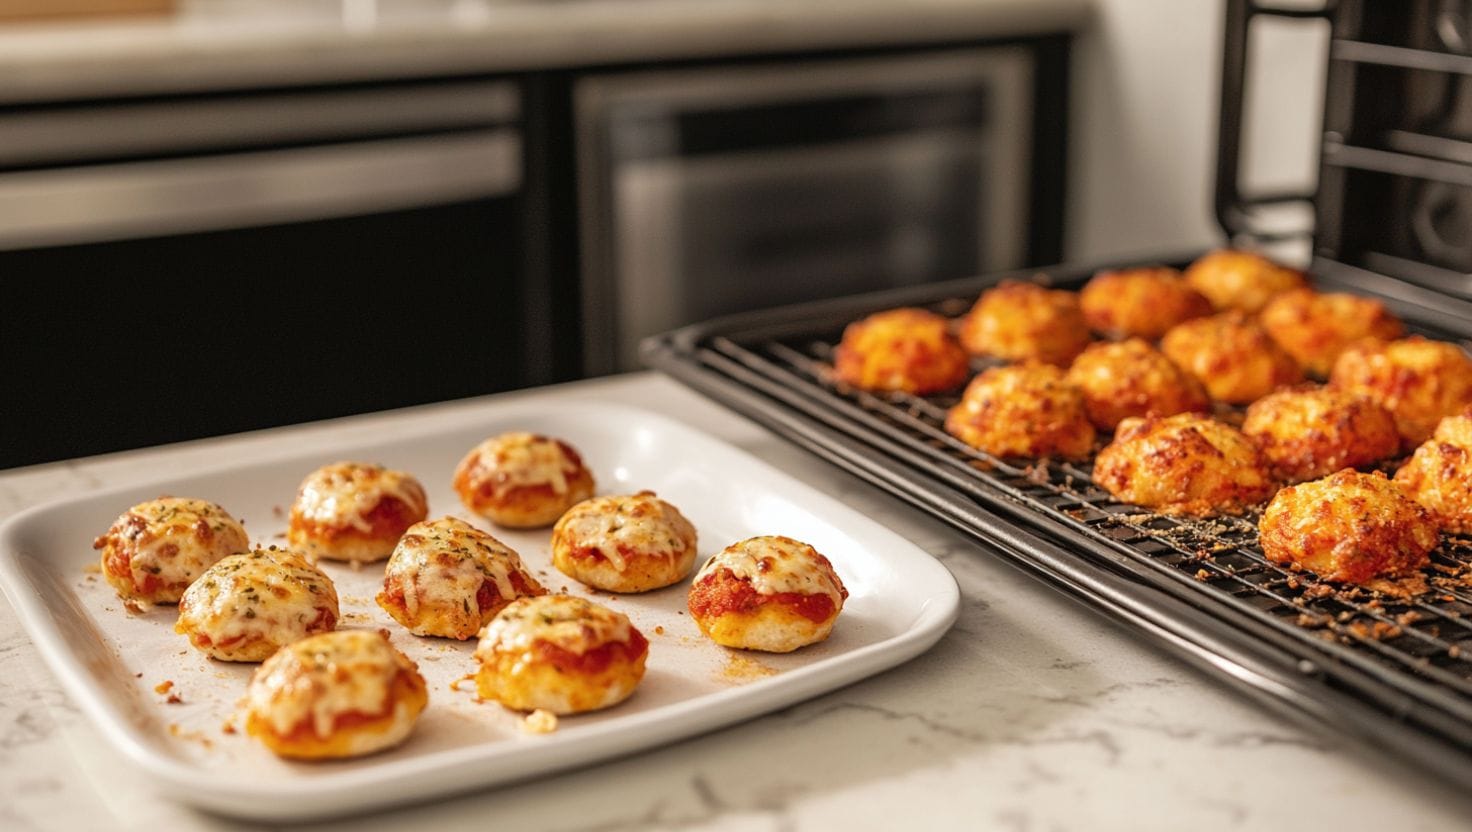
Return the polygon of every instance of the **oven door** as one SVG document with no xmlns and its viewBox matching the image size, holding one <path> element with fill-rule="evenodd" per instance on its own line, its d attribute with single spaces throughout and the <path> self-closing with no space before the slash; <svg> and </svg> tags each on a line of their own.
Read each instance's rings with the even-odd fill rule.
<svg viewBox="0 0 1472 832">
<path fill-rule="evenodd" d="M 431 134 L 93 164 L 43 165 L 0 173 L 0 331 L 6 442 L 0 443 L 1 467 L 480 394 L 539 382 L 527 363 L 519 245 L 521 150 L 518 130 L 502 125 Z"/>
<path fill-rule="evenodd" d="M 1019 267 L 1026 259 L 1032 54 L 1019 47 L 965 52 L 584 79 L 577 88 L 582 193 L 585 369 L 593 373 L 636 366 L 638 340 L 669 328 L 731 312 Z"/>
</svg>

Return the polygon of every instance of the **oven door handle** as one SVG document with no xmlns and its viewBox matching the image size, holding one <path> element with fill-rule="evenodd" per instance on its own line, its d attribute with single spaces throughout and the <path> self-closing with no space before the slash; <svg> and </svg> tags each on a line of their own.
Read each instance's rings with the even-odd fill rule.
<svg viewBox="0 0 1472 832">
<path fill-rule="evenodd" d="M 1264 5 L 1256 0 L 1227 0 L 1224 38 L 1214 202 L 1216 219 L 1229 238 L 1247 237 L 1262 243 L 1304 237 L 1310 230 L 1275 232 L 1258 227 L 1254 219 L 1256 209 L 1293 203 L 1312 203 L 1316 195 L 1312 192 L 1259 193 L 1251 196 L 1243 195 L 1240 186 L 1240 168 L 1245 109 L 1244 99 L 1248 61 L 1248 43 L 1251 20 L 1259 15 L 1302 21 L 1327 20 L 1332 23 L 1339 0 L 1326 0 L 1321 8 L 1276 7 Z"/>
<path fill-rule="evenodd" d="M 509 195 L 519 188 L 522 176 L 520 136 L 510 128 L 177 159 L 58 168 L 0 174 L 0 250 L 69 245 L 345 217 Z"/>
</svg>

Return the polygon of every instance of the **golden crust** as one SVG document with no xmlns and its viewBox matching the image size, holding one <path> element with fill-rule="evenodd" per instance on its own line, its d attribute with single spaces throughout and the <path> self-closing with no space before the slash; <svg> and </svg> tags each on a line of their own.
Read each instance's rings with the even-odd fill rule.
<svg viewBox="0 0 1472 832">
<path fill-rule="evenodd" d="M 305 760 L 331 759 L 360 756 L 398 745 L 407 738 L 428 702 L 427 687 L 414 662 L 392 646 L 384 634 L 361 631 L 338 631 L 308 638 L 281 649 L 258 668 L 249 685 L 244 705 L 245 730 L 279 756 Z"/>
<path fill-rule="evenodd" d="M 1068 382 L 1063 371 L 1049 364 L 1029 363 L 989 369 L 972 380 L 959 403 L 949 411 L 945 424 L 946 431 L 971 446 L 998 457 L 1037 457 L 1056 456 L 1069 459 L 1086 458 L 1093 449 L 1095 430 L 1089 418 L 1082 392 Z"/>
<path fill-rule="evenodd" d="M 1363 583 L 1379 577 L 1403 575 L 1423 567 L 1439 539 L 1433 517 L 1380 472 L 1366 474 L 1346 469 L 1321 479 L 1281 489 L 1264 512 L 1259 525 L 1261 548 L 1269 559 L 1282 564 L 1297 564 L 1328 580 Z"/>
<path fill-rule="evenodd" d="M 1230 311 L 1214 316 L 1195 319 L 1178 325 L 1165 335 L 1161 343 L 1161 351 L 1178 366 L 1190 373 L 1203 384 L 1212 399 L 1232 404 L 1247 404 L 1283 386 L 1302 382 L 1303 376 L 1295 360 L 1277 345 L 1257 322 L 1241 311 Z"/>
<path fill-rule="evenodd" d="M 1410 459 L 1396 472 L 1394 480 L 1413 499 L 1432 513 L 1442 531 L 1462 535 L 1472 534 L 1472 407 L 1460 414 L 1443 418 L 1431 438 L 1418 447 Z"/>
<path fill-rule="evenodd" d="M 1164 267 L 1145 267 L 1118 271 L 1106 271 L 1095 274 L 1080 292 L 1080 302 L 1084 316 L 1092 330 L 1117 338 L 1136 336 L 1151 340 L 1157 339 L 1173 327 L 1187 320 L 1211 314 L 1213 310 L 1207 299 L 1187 284 L 1176 270 Z"/>
<path fill-rule="evenodd" d="M 589 586 L 611 592 L 627 593 L 648 591 L 676 583 L 690 573 L 697 550 L 696 529 L 673 505 L 658 498 L 653 492 L 644 491 L 634 495 L 601 497 L 585 501 L 568 510 L 554 526 L 551 545 L 553 565 L 563 573 Z"/>
<path fill-rule="evenodd" d="M 1244 251 L 1223 249 L 1208 253 L 1192 263 L 1185 273 L 1186 281 L 1209 300 L 1214 308 L 1221 310 L 1237 310 L 1251 314 L 1259 312 L 1278 294 L 1307 286 L 1307 279 L 1303 272 L 1280 265 L 1260 255 Z"/>
<path fill-rule="evenodd" d="M 1330 387 L 1302 387 L 1271 394 L 1253 403 L 1246 411 L 1242 431 L 1257 442 L 1275 476 L 1285 482 L 1298 482 L 1320 478 L 1341 469 L 1366 466 L 1394 456 L 1398 453 L 1401 441 L 1392 414 L 1368 398 Z"/>
<path fill-rule="evenodd" d="M 1461 410 L 1472 402 L 1472 360 L 1455 344 L 1428 340 L 1418 335 L 1394 341 L 1362 341 L 1345 350 L 1335 363 L 1330 380 L 1331 385 L 1366 396 L 1379 403 L 1393 414 L 1399 431 L 1407 444 L 1418 444 L 1430 436 L 1440 420 Z"/>
<path fill-rule="evenodd" d="M 1369 338 L 1388 340 L 1399 338 L 1403 333 L 1403 324 L 1378 300 L 1340 293 L 1319 293 L 1309 289 L 1298 289 L 1274 297 L 1262 311 L 1260 321 L 1272 338 L 1292 356 L 1306 372 L 1320 378 L 1327 376 L 1341 353 L 1355 342 Z"/>
<path fill-rule="evenodd" d="M 1007 281 L 994 288 L 983 292 L 962 322 L 960 333 L 961 344 L 970 354 L 996 357 L 1011 361 L 1033 360 L 1065 367 L 1090 343 L 1091 337 L 1077 295 L 1071 292 L 1049 289 L 1028 282 Z"/>
<path fill-rule="evenodd" d="M 762 536 L 739 541 L 716 554 L 703 566 L 689 590 L 686 605 L 701 631 L 718 644 L 731 648 L 787 653 L 828 638 L 849 594 L 829 560 L 808 544 L 781 536 Z"/>
<path fill-rule="evenodd" d="M 100 550 L 101 571 L 108 582 L 125 601 L 138 606 L 178 602 L 189 585 L 214 564 L 228 555 L 249 549 L 249 538 L 242 525 L 220 506 L 207 501 L 185 498 L 161 497 L 134 506 L 120 516 L 105 533 L 94 540 L 92 548 Z"/>
<path fill-rule="evenodd" d="M 1122 422 L 1113 442 L 1096 456 L 1093 481 L 1118 499 L 1165 513 L 1195 515 L 1238 514 L 1270 497 L 1274 486 L 1255 444 L 1234 428 L 1206 416 L 1183 414 L 1164 418 L 1130 419 Z"/>
<path fill-rule="evenodd" d="M 456 492 L 469 510 L 506 528 L 537 528 L 553 524 L 568 508 L 593 496 L 596 482 L 578 452 L 563 440 L 529 433 L 513 432 L 488 439 L 469 452 L 458 465 L 453 482 Z"/>
<path fill-rule="evenodd" d="M 406 531 L 386 566 L 383 588 L 376 596 L 377 604 L 415 635 L 463 639 L 474 637 L 499 611 L 518 597 L 547 594 L 545 590 L 525 566 L 516 552 L 496 538 L 456 518 L 448 516 L 415 524 Z"/>
<path fill-rule="evenodd" d="M 1204 389 L 1197 380 L 1141 339 L 1130 339 L 1122 342 L 1093 344 L 1077 358 L 1067 373 L 1067 381 L 1082 392 L 1089 417 L 1099 429 L 1113 430 L 1123 419 L 1151 415 L 1164 416 L 1207 409 L 1209 401 Z"/>
<path fill-rule="evenodd" d="M 836 379 L 863 389 L 877 391 L 899 391 L 922 395 L 950 390 L 962 384 L 970 373 L 965 351 L 949 332 L 947 319 L 928 311 L 912 308 L 902 308 L 877 313 L 848 325 L 835 352 L 834 371 Z"/>
<path fill-rule="evenodd" d="M 180 602 L 175 632 L 187 636 L 192 646 L 219 661 L 262 662 L 284 646 L 313 635 L 334 630 L 340 617 L 339 599 L 332 579 L 296 553 L 273 548 L 253 550 L 228 557 L 216 563 L 189 587 Z"/>
<path fill-rule="evenodd" d="M 427 517 L 427 498 L 421 484 L 411 475 L 374 464 L 355 462 L 340 462 L 324 466 L 310 473 L 301 483 L 290 513 L 287 535 L 291 548 L 313 558 L 365 562 L 386 559 L 406 529 Z"/>
<path fill-rule="evenodd" d="M 554 595 L 520 599 L 507 607 L 486 627 L 474 655 L 479 664 L 475 679 L 480 696 L 519 711 L 543 710 L 564 715 L 611 707 L 631 695 L 643 677 L 648 653 L 648 642 L 627 617 L 601 605 L 569 596 Z"/>
</svg>

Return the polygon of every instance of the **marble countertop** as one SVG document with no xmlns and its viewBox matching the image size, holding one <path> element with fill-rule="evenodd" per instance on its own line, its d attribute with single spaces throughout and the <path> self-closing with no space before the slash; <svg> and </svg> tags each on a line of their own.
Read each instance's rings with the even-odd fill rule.
<svg viewBox="0 0 1472 832">
<path fill-rule="evenodd" d="M 1031 830 L 1102 829 L 1466 829 L 1472 818 L 1472 797 L 1459 795 L 1405 766 L 1277 720 L 1079 604 L 1001 562 L 976 543 L 662 377 L 642 374 L 0 472 L 0 520 L 35 504 L 100 488 L 293 453 L 329 436 L 346 441 L 439 421 L 462 424 L 507 399 L 556 402 L 589 395 L 672 414 L 861 509 L 938 557 L 956 575 L 964 597 L 959 623 L 934 649 L 910 663 L 852 686 L 739 726 L 591 768 L 514 786 L 319 826 L 360 832 L 408 828 L 582 830 L 714 829 L 791 830 L 928 828 Z M 149 784 L 110 749 L 61 692 L 6 603 L 0 603 L 0 828 L 10 831 L 95 829 L 218 830 L 245 826 L 152 798 Z"/>
<path fill-rule="evenodd" d="M 291 84 L 579 66 L 1019 35 L 1074 29 L 1088 18 L 1092 0 L 536 0 L 180 0 L 174 15 L 128 19 L 8 23 L 0 27 L 0 103 L 66 97 L 148 93 L 276 84 Z"/>
</svg>

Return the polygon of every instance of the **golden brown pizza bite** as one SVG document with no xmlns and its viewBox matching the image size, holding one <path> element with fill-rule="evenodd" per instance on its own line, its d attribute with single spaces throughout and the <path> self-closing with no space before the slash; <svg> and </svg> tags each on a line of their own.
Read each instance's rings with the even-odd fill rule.
<svg viewBox="0 0 1472 832">
<path fill-rule="evenodd" d="M 378 465 L 355 462 L 339 462 L 317 469 L 302 482 L 290 513 L 288 539 L 292 548 L 311 557 L 351 561 L 373 561 L 388 557 L 404 531 L 427 516 L 427 501 L 423 486 L 410 475 Z"/>
<path fill-rule="evenodd" d="M 1066 379 L 1082 392 L 1090 419 L 1102 430 L 1112 430 L 1125 418 L 1154 414 L 1162 416 L 1207 409 L 1209 402 L 1205 390 L 1195 378 L 1182 370 L 1161 353 L 1141 339 L 1130 339 L 1122 342 L 1092 344 L 1070 367 Z"/>
<path fill-rule="evenodd" d="M 1441 421 L 1432 437 L 1418 447 L 1410 459 L 1396 472 L 1394 480 L 1413 499 L 1432 513 L 1440 529 L 1449 533 L 1463 535 L 1472 534 L 1472 408 L 1457 415 L 1447 417 Z"/>
<path fill-rule="evenodd" d="M 1281 489 L 1268 506 L 1259 523 L 1261 549 L 1270 560 L 1285 564 L 1297 564 L 1328 580 L 1363 583 L 1376 578 L 1402 575 L 1423 567 L 1438 542 L 1438 531 L 1430 514 L 1381 473 L 1366 474 L 1347 469 L 1321 479 Z"/>
<path fill-rule="evenodd" d="M 551 544 L 553 565 L 563 573 L 591 587 L 612 592 L 642 592 L 670 585 L 683 579 L 692 569 L 696 552 L 696 532 L 692 524 L 672 505 L 660 499 L 653 492 L 643 491 L 633 495 L 599 497 L 579 503 L 562 516 L 554 527 Z"/>
<path fill-rule="evenodd" d="M 1080 302 L 1087 322 L 1094 330 L 1115 338 L 1136 336 L 1152 340 L 1158 338 L 1174 326 L 1187 320 L 1211 314 L 1212 308 L 1207 299 L 1189 286 L 1176 270 L 1163 267 L 1149 267 L 1117 271 L 1108 271 L 1097 274 L 1085 285 L 1080 294 Z"/>
<path fill-rule="evenodd" d="M 1055 366 L 1036 362 L 989 369 L 978 376 L 968 385 L 961 401 L 949 411 L 945 424 L 946 431 L 971 446 L 998 457 L 1056 457 L 1078 459 L 1088 456 L 1093 447 L 1096 431 L 1089 419 L 1082 392 L 1066 381 L 1064 372 Z"/>
<path fill-rule="evenodd" d="M 474 655 L 480 666 L 475 679 L 479 696 L 519 711 L 543 710 L 564 715 L 611 707 L 630 696 L 644 675 L 649 643 L 626 616 L 592 602 L 563 594 L 520 599 L 507 606 L 485 627 Z"/>
<path fill-rule="evenodd" d="M 1162 339 L 1161 350 L 1170 360 L 1200 381 L 1212 399 L 1232 404 L 1247 404 L 1280 387 L 1302 381 L 1303 375 L 1294 359 L 1277 345 L 1257 322 L 1239 310 L 1187 321 L 1174 328 Z"/>
<path fill-rule="evenodd" d="M 834 356 L 834 370 L 836 379 L 863 389 L 875 391 L 898 391 L 921 395 L 926 395 L 956 388 L 965 381 L 969 373 L 966 352 L 949 332 L 946 318 L 921 309 L 901 308 L 878 313 L 851 324 L 845 330 Z"/>
<path fill-rule="evenodd" d="M 181 601 L 175 631 L 188 637 L 193 646 L 213 658 L 226 661 L 259 662 L 273 654 L 277 649 L 302 638 L 335 629 L 340 613 L 335 585 L 327 575 L 298 555 L 281 549 L 258 549 L 221 559 L 188 588 Z"/>
<path fill-rule="evenodd" d="M 412 525 L 400 540 L 387 565 L 382 591 L 377 594 L 377 604 L 415 635 L 448 637 L 463 640 L 474 637 L 493 616 L 518 597 L 546 594 L 545 590 L 524 566 L 516 552 L 492 536 L 454 517 L 444 517 Z"/>
<path fill-rule="evenodd" d="M 781 536 L 760 536 L 734 543 L 712 557 L 701 569 L 691 587 L 686 604 L 701 631 L 717 643 L 726 647 L 784 653 L 827 639 L 849 593 L 827 558 L 805 543 Z"/>
<path fill-rule="evenodd" d="M 1185 272 L 1185 279 L 1192 287 L 1206 297 L 1217 310 L 1237 310 L 1252 314 L 1259 312 L 1272 298 L 1284 292 L 1304 287 L 1307 282 L 1303 272 L 1277 264 L 1265 257 L 1251 252 L 1225 249 L 1208 253 L 1191 264 Z"/>
<path fill-rule="evenodd" d="M 1164 418 L 1130 419 L 1123 421 L 1113 441 L 1096 456 L 1093 481 L 1119 500 L 1166 513 L 1205 516 L 1239 513 L 1267 499 L 1275 488 L 1255 444 L 1236 429 L 1214 419 L 1194 414 L 1182 414 Z"/>
<path fill-rule="evenodd" d="M 454 488 L 467 508 L 501 526 L 511 528 L 534 528 L 551 525 L 571 506 L 592 496 L 595 488 L 594 478 L 577 451 L 562 440 L 525 432 L 511 432 L 488 439 L 472 450 L 460 463 L 454 475 Z"/>
<path fill-rule="evenodd" d="M 1394 341 L 1363 341 L 1345 350 L 1336 362 L 1329 381 L 1335 386 L 1370 397 L 1390 411 L 1404 440 L 1409 444 L 1417 444 L 1429 437 L 1442 417 L 1457 413 L 1472 402 L 1472 360 L 1455 344 L 1428 340 L 1418 335 Z"/>
<path fill-rule="evenodd" d="M 1342 293 L 1318 293 L 1306 288 L 1277 295 L 1262 311 L 1259 319 L 1272 338 L 1292 356 L 1307 373 L 1319 378 L 1326 377 L 1340 354 L 1352 344 L 1368 338 L 1387 340 L 1399 338 L 1403 333 L 1403 325 L 1380 301 Z"/>
<path fill-rule="evenodd" d="M 1031 283 L 1008 281 L 983 293 L 961 323 L 960 342 L 969 353 L 1014 361 L 1033 360 L 1066 367 L 1090 342 L 1090 334 L 1077 295 L 1071 292 L 1048 289 Z"/>
<path fill-rule="evenodd" d="M 354 630 L 320 634 L 296 642 L 276 652 L 257 669 L 250 682 L 243 704 L 246 731 L 280 756 L 304 760 L 352 757 L 376 752 L 401 743 L 409 736 L 428 700 L 426 684 L 415 663 L 391 645 L 385 632 Z"/>
<path fill-rule="evenodd" d="M 1319 478 L 1344 468 L 1366 466 L 1394 456 L 1399 452 L 1401 440 L 1392 416 L 1387 410 L 1367 398 L 1331 387 L 1302 387 L 1276 392 L 1253 403 L 1247 410 L 1242 430 L 1258 444 L 1274 476 L 1285 482 L 1298 482 Z"/>
<path fill-rule="evenodd" d="M 119 517 L 105 533 L 94 540 L 93 548 L 101 550 L 101 572 L 123 600 L 133 607 L 177 602 L 190 584 L 221 558 L 249 548 L 248 536 L 242 525 L 220 506 L 203 500 L 169 497 L 161 497 L 134 506 Z"/>
</svg>

